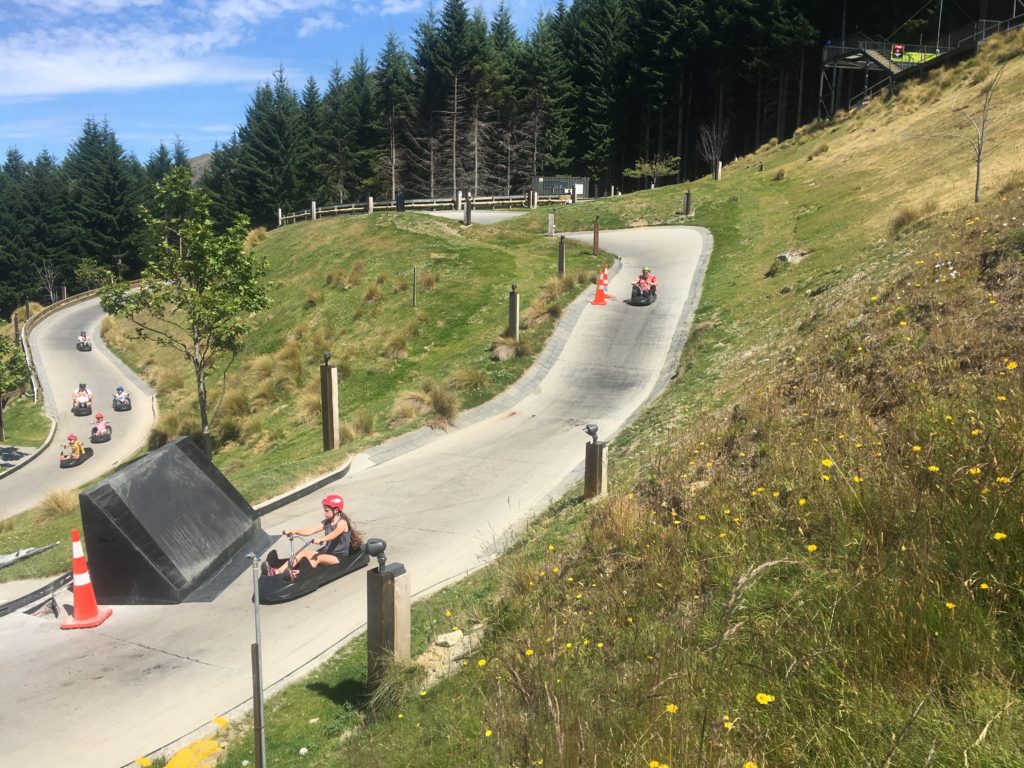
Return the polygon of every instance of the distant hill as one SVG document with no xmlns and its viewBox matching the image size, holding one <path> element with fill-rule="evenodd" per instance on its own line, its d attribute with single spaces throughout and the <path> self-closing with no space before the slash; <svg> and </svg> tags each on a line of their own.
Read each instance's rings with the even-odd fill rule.
<svg viewBox="0 0 1024 768">
<path fill-rule="evenodd" d="M 189 159 L 189 163 L 192 170 L 194 179 L 198 182 L 202 177 L 206 171 L 212 159 L 212 153 L 204 153 Z"/>
</svg>

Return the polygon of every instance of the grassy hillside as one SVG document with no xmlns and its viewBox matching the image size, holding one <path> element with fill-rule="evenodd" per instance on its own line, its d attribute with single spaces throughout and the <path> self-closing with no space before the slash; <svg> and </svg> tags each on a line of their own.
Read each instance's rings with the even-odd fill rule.
<svg viewBox="0 0 1024 768">
<path fill-rule="evenodd" d="M 363 647 L 353 647 L 270 703 L 266 718 L 273 765 L 661 766 L 1018 766 L 1024 764 L 1024 712 L 1020 675 L 1024 654 L 1022 367 L 1024 361 L 1024 160 L 1020 140 L 1024 38 L 990 40 L 981 56 L 870 107 L 728 165 L 724 181 L 693 184 L 698 220 L 716 235 L 697 325 L 670 391 L 612 446 L 612 495 L 592 505 L 571 495 L 549 511 L 497 565 L 416 606 L 414 642 L 420 651 L 437 632 L 483 625 L 483 643 L 455 675 L 429 687 L 416 667 L 399 669 L 373 702 L 363 696 Z M 973 205 L 973 160 L 954 106 L 979 114 L 983 90 L 1004 62 L 987 135 L 983 203 Z M 665 188 L 597 204 L 603 222 L 657 223 L 674 220 L 682 190 Z M 253 760 L 247 733 L 230 747 L 224 766 Z M 805 256 L 798 264 L 775 259 L 792 248 Z"/>
<path fill-rule="evenodd" d="M 546 219 L 537 211 L 524 224 L 465 228 L 455 222 L 414 214 L 331 219 L 274 230 L 257 245 L 269 262 L 273 306 L 255 320 L 257 327 L 236 364 L 215 377 L 213 405 L 219 409 L 212 424 L 219 441 L 216 462 L 252 502 L 270 497 L 303 479 L 342 465 L 350 453 L 425 424 L 443 429 L 458 411 L 487 400 L 517 378 L 543 343 L 562 307 L 596 275 L 597 262 L 581 244 L 567 247 L 567 278 L 557 279 L 557 243 L 543 236 Z M 129 323 L 109 321 L 105 326 L 105 338 L 152 381 L 160 394 L 162 419 L 156 436 L 198 432 L 193 377 L 187 363 L 156 347 L 134 342 Z M 318 366 L 325 351 L 339 367 L 343 452 L 324 455 L 321 444 Z M 491 344 L 507 325 L 507 296 L 513 282 L 519 285 L 524 315 L 531 323 L 510 360 L 492 362 Z M 416 308 L 412 303 L 412 275 L 416 268 Z"/>
</svg>

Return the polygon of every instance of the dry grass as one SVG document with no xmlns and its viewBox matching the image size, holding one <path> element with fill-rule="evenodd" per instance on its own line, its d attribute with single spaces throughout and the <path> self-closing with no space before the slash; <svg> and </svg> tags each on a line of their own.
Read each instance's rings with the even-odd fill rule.
<svg viewBox="0 0 1024 768">
<path fill-rule="evenodd" d="M 907 204 L 902 206 L 890 223 L 890 233 L 894 236 L 905 230 L 912 225 L 935 211 L 936 207 L 935 201 L 929 200 L 920 204 Z"/>
<path fill-rule="evenodd" d="M 507 336 L 500 336 L 492 342 L 490 348 L 492 361 L 503 362 L 518 357 L 527 356 L 531 354 L 531 347 L 524 337 L 517 340 Z"/>
<path fill-rule="evenodd" d="M 480 389 L 486 386 L 488 380 L 487 375 L 484 371 L 478 369 L 460 368 L 453 372 L 447 379 L 447 385 L 457 392 L 467 392 Z"/>
<path fill-rule="evenodd" d="M 817 145 L 807 157 L 808 161 L 810 161 L 816 158 L 825 153 L 829 150 L 829 146 L 826 142 L 821 144 Z"/>
<path fill-rule="evenodd" d="M 405 358 L 408 354 L 407 349 L 407 341 L 406 332 L 400 331 L 388 337 L 384 344 L 381 352 L 384 356 L 395 359 Z"/>
<path fill-rule="evenodd" d="M 364 294 L 363 299 L 363 303 L 371 303 L 377 301 L 381 296 L 381 290 L 380 285 L 374 284 L 369 286 Z"/>
<path fill-rule="evenodd" d="M 251 230 L 246 236 L 244 242 L 244 246 L 247 251 L 251 250 L 266 238 L 267 234 L 266 228 L 262 226 Z"/>
<path fill-rule="evenodd" d="M 38 518 L 40 522 L 79 513 L 79 497 L 77 492 L 69 489 L 57 489 L 49 492 L 45 495 L 37 508 Z"/>
<path fill-rule="evenodd" d="M 773 180 L 778 181 L 785 179 L 786 173 L 785 169 L 781 168 L 773 175 Z"/>
</svg>

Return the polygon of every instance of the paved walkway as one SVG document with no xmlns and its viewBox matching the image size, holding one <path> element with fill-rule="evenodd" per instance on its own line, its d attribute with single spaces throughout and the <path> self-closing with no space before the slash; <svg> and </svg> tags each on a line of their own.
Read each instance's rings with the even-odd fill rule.
<svg viewBox="0 0 1024 768">
<path fill-rule="evenodd" d="M 712 240 L 706 232 L 692 227 L 601 232 L 601 244 L 624 262 L 609 284 L 613 299 L 605 306 L 591 306 L 592 289 L 571 305 L 550 342 L 526 376 L 498 400 L 460 418 L 450 433 L 422 434 L 401 451 L 376 450 L 355 461 L 349 475 L 321 491 L 342 493 L 359 529 L 387 540 L 389 560 L 406 563 L 415 596 L 427 594 L 487 563 L 500 552 L 511 533 L 562 493 L 579 473 L 588 439 L 581 426 L 598 423 L 602 439 L 614 436 L 663 387 L 674 370 L 697 304 Z M 0 619 L 0 649 L 9 704 L 0 723 L 4 760 L 13 765 L 61 765 L 71 757 L 78 768 L 125 766 L 135 758 L 204 735 L 213 716 L 246 712 L 251 694 L 249 643 L 253 641 L 252 583 L 242 550 L 229 568 L 242 575 L 226 580 L 221 591 L 177 606 L 115 606 L 113 617 L 99 628 L 62 633 L 53 621 L 16 614 Z M 265 679 L 271 692 L 322 661 L 366 626 L 366 579 L 356 573 L 296 602 L 261 608 Z M 316 498 L 304 498 L 263 517 L 264 529 L 275 532 L 320 518 Z M 654 263 L 659 275 L 659 302 L 640 309 L 624 304 L 632 278 L 643 263 Z"/>
</svg>

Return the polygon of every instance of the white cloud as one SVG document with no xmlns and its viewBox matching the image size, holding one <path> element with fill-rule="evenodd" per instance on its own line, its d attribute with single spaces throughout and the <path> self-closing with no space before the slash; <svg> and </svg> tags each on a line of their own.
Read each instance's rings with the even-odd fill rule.
<svg viewBox="0 0 1024 768">
<path fill-rule="evenodd" d="M 0 99 L 106 90 L 120 90 L 193 83 L 220 83 L 257 80 L 265 74 L 266 66 L 213 53 L 214 49 L 230 47 L 238 41 L 233 35 L 210 31 L 186 35 L 137 27 L 99 33 L 91 29 L 67 27 L 51 32 L 37 31 L 12 35 L 0 41 Z"/>
<path fill-rule="evenodd" d="M 20 0 L 19 6 L 23 11 L 37 9 L 60 16 L 91 14 L 105 14 L 120 13 L 135 8 L 142 8 L 158 6 L 163 4 L 166 0 Z"/>
<path fill-rule="evenodd" d="M 378 14 L 382 16 L 406 14 L 424 10 L 427 6 L 427 0 L 383 0 L 373 3 L 364 2 L 358 0 L 353 3 L 353 11 L 360 15 L 373 15 Z"/>
<path fill-rule="evenodd" d="M 303 18 L 298 31 L 298 37 L 304 38 L 320 32 L 341 30 L 349 26 L 343 22 L 336 19 L 332 13 L 324 13 L 318 16 Z"/>
</svg>

